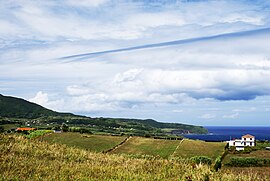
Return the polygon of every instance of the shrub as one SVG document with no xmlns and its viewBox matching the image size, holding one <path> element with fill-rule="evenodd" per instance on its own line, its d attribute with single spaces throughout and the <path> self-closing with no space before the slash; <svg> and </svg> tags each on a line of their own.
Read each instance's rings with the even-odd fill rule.
<svg viewBox="0 0 270 181">
<path fill-rule="evenodd" d="M 241 157 L 234 157 L 230 159 L 229 163 L 225 164 L 229 166 L 240 167 L 251 167 L 266 166 L 270 166 L 270 159 L 260 158 L 255 158 L 249 157 L 245 158 Z"/>
<path fill-rule="evenodd" d="M 3 133 L 5 131 L 3 126 L 0 126 L 0 133 Z"/>
<path fill-rule="evenodd" d="M 211 158 L 210 158 L 206 156 L 194 156 L 196 157 L 191 157 L 190 160 L 195 163 L 198 164 L 203 163 L 201 164 L 206 164 L 211 165 L 212 161 Z"/>
<path fill-rule="evenodd" d="M 215 171 L 219 171 L 217 170 L 221 169 L 221 167 L 222 163 L 220 162 L 222 162 L 221 157 L 222 156 L 220 156 L 216 158 L 214 166 Z"/>
<path fill-rule="evenodd" d="M 34 131 L 30 132 L 31 133 L 26 136 L 26 137 L 30 139 L 45 135 L 45 134 L 49 133 L 53 133 L 53 131 L 51 130 L 38 130 Z"/>
<path fill-rule="evenodd" d="M 61 129 L 63 132 L 67 132 L 69 127 L 68 126 L 67 124 L 63 123 L 61 127 Z"/>
</svg>

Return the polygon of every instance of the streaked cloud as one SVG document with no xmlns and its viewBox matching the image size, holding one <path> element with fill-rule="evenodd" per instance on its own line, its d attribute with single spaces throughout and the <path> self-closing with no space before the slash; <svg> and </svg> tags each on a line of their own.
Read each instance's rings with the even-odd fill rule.
<svg viewBox="0 0 270 181">
<path fill-rule="evenodd" d="M 139 117 L 149 117 L 164 121 L 180 121 L 197 124 L 229 124 L 230 119 L 234 119 L 236 124 L 252 118 L 251 114 L 257 115 L 264 124 L 269 116 L 267 111 L 263 114 L 258 114 L 260 109 L 265 110 L 270 100 L 270 87 L 267 83 L 270 78 L 270 16 L 269 11 L 270 3 L 266 1 L 164 1 L 138 1 L 112 0 L 54 1 L 20 1 L 9 0 L 0 2 L 0 93 L 22 97 L 58 111 L 70 111 L 87 115 Z"/>
</svg>

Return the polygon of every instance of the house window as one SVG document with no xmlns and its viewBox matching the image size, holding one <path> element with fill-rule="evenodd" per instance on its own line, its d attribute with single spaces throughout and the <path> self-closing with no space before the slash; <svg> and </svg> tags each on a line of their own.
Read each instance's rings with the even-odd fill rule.
<svg viewBox="0 0 270 181">
<path fill-rule="evenodd" d="M 250 146 L 252 146 L 252 142 L 250 142 Z"/>
<path fill-rule="evenodd" d="M 243 139 L 246 140 L 246 138 Z"/>
<path fill-rule="evenodd" d="M 235 146 L 235 142 L 233 142 L 234 147 Z"/>
<path fill-rule="evenodd" d="M 246 142 L 244 142 L 245 147 L 246 146 Z"/>
<path fill-rule="evenodd" d="M 252 140 L 252 138 L 249 139 Z"/>
</svg>

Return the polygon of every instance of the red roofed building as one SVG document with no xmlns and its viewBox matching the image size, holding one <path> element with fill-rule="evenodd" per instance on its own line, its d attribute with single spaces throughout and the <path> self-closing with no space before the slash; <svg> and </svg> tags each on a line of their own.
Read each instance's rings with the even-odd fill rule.
<svg viewBox="0 0 270 181">
<path fill-rule="evenodd" d="M 253 147 L 255 146 L 255 137 L 249 134 L 242 136 L 242 139 L 236 139 L 228 141 L 230 147 L 233 146 L 235 146 L 237 151 L 241 150 L 244 150 L 244 147 L 248 146 Z"/>
<path fill-rule="evenodd" d="M 36 128 L 32 128 L 27 127 L 23 128 L 18 128 L 15 130 L 20 132 L 21 130 L 21 132 L 24 131 L 30 131 L 38 129 Z"/>
</svg>

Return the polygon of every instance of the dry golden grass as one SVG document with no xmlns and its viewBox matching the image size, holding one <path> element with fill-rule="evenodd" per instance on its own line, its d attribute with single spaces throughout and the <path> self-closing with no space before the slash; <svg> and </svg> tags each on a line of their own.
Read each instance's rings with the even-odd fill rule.
<svg viewBox="0 0 270 181">
<path fill-rule="evenodd" d="M 222 172 L 227 173 L 225 172 L 230 172 L 236 174 L 234 175 L 242 174 L 246 175 L 252 173 L 254 175 L 255 175 L 263 180 L 265 177 L 270 178 L 270 167 L 223 167 Z"/>
<path fill-rule="evenodd" d="M 0 180 L 148 180 L 146 181 L 153 180 L 191 180 L 195 181 L 206 180 L 233 180 L 246 181 L 261 180 L 261 178 L 252 176 L 252 172 L 246 175 L 241 174 L 235 175 L 230 173 L 212 172 L 208 166 L 204 165 L 195 166 L 184 161 L 176 161 L 164 159 L 140 159 L 128 158 L 123 156 L 98 153 L 94 153 L 81 149 L 68 147 L 64 145 L 50 144 L 36 140 L 30 140 L 22 137 L 12 136 L 0 135 Z"/>
</svg>

